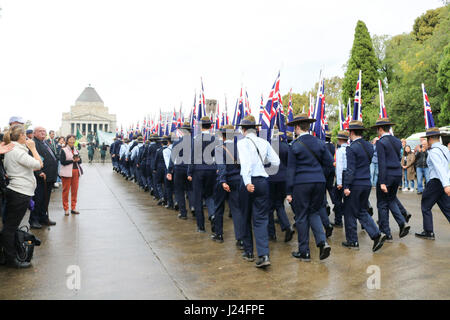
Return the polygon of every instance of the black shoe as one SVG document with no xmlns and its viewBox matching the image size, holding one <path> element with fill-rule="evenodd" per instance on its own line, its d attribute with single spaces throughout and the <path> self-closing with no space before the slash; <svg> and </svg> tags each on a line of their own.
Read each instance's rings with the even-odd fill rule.
<svg viewBox="0 0 450 320">
<path fill-rule="evenodd" d="M 332 236 L 333 231 L 333 227 L 334 226 L 330 225 L 329 226 L 325 228 L 326 238 L 328 238 Z"/>
<path fill-rule="evenodd" d="M 390 235 L 388 236 L 387 234 L 385 242 L 392 243 L 393 242 L 393 238 L 392 235 Z"/>
<path fill-rule="evenodd" d="M 280 222 L 278 218 L 275 218 L 274 221 L 275 224 L 280 224 Z"/>
<path fill-rule="evenodd" d="M 265 255 L 260 257 L 256 263 L 256 267 L 259 268 L 263 268 L 271 265 L 269 258 L 269 256 Z"/>
<path fill-rule="evenodd" d="M 212 236 L 212 240 L 217 242 L 222 243 L 224 242 L 223 235 L 219 234 L 216 235 L 216 234 Z"/>
<path fill-rule="evenodd" d="M 285 237 L 284 242 L 288 242 L 291 241 L 295 232 L 295 230 L 290 227 L 289 228 L 289 229 L 285 231 Z"/>
<path fill-rule="evenodd" d="M 372 217 L 373 215 L 373 207 L 369 207 L 368 210 L 369 215 Z"/>
<path fill-rule="evenodd" d="M 179 210 L 179 206 L 178 203 L 175 203 L 174 208 L 174 210 L 178 211 Z"/>
<path fill-rule="evenodd" d="M 164 204 L 164 200 L 160 199 L 159 199 L 157 203 L 158 206 L 162 206 Z"/>
<path fill-rule="evenodd" d="M 232 218 L 231 210 L 230 212 L 229 210 L 228 217 L 231 218 Z"/>
<path fill-rule="evenodd" d="M 154 190 L 152 189 L 151 188 L 150 193 L 153 197 L 154 193 Z"/>
<path fill-rule="evenodd" d="M 197 231 L 199 233 L 206 233 L 206 230 L 203 228 L 198 228 Z"/>
<path fill-rule="evenodd" d="M 145 186 L 144 189 L 145 192 L 149 191 L 149 190 L 148 186 Z"/>
<path fill-rule="evenodd" d="M 327 216 L 330 216 L 331 213 L 330 206 L 327 205 L 326 208 Z"/>
<path fill-rule="evenodd" d="M 276 235 L 269 235 L 269 241 L 271 241 L 276 242 L 277 240 L 277 239 Z"/>
<path fill-rule="evenodd" d="M 173 205 L 166 204 L 164 207 L 167 209 L 173 209 Z"/>
<path fill-rule="evenodd" d="M 186 216 L 179 214 L 178 213 L 178 218 L 183 220 L 187 220 L 187 216 Z"/>
<path fill-rule="evenodd" d="M 374 244 L 372 249 L 373 251 L 374 252 L 378 251 L 383 245 L 387 238 L 387 235 L 383 233 L 380 233 L 380 235 L 374 239 Z"/>
<path fill-rule="evenodd" d="M 409 223 L 409 221 L 412 216 L 412 215 L 407 212 L 405 216 L 404 214 L 404 217 L 406 221 L 406 223 Z"/>
<path fill-rule="evenodd" d="M 341 222 L 340 224 L 336 223 L 331 223 L 331 225 L 335 228 L 343 228 L 343 224 Z"/>
<path fill-rule="evenodd" d="M 409 234 L 410 228 L 410 226 L 407 226 L 406 224 L 400 227 L 399 237 L 402 238 Z"/>
<path fill-rule="evenodd" d="M 350 249 L 355 250 L 359 250 L 359 243 L 357 242 L 350 242 L 344 241 L 346 242 L 342 242 L 342 246 L 347 248 Z"/>
<path fill-rule="evenodd" d="M 236 241 L 236 245 L 240 250 L 244 250 L 244 245 L 242 240 L 238 240 Z"/>
<path fill-rule="evenodd" d="M 421 195 L 423 193 L 421 192 L 417 192 L 417 195 Z"/>
<path fill-rule="evenodd" d="M 255 256 L 251 253 L 245 252 L 242 254 L 243 259 L 247 261 L 252 262 L 255 260 L 254 257 Z"/>
<path fill-rule="evenodd" d="M 319 243 L 320 255 L 320 260 L 323 260 L 329 257 L 331 250 L 331 248 L 327 242 L 325 242 L 320 244 Z"/>
<path fill-rule="evenodd" d="M 292 255 L 293 257 L 305 262 L 309 262 L 311 261 L 310 254 L 308 253 L 292 252 Z"/>
<path fill-rule="evenodd" d="M 56 222 L 49 219 L 47 221 L 41 222 L 40 223 L 41 225 L 52 226 L 56 225 Z"/>
<path fill-rule="evenodd" d="M 415 233 L 415 236 L 423 239 L 434 240 L 435 240 L 435 234 L 433 232 L 429 232 L 423 231 L 420 233 Z"/>
<path fill-rule="evenodd" d="M 30 228 L 33 229 L 41 229 L 42 227 L 42 226 L 40 223 L 36 222 L 30 222 Z"/>
<path fill-rule="evenodd" d="M 29 262 L 25 262 L 19 261 L 16 257 L 14 260 L 10 261 L 9 260 L 6 264 L 8 267 L 20 269 L 23 268 L 27 268 L 31 267 L 31 263 Z"/>
<path fill-rule="evenodd" d="M 195 217 L 196 217 L 195 213 L 195 209 L 193 208 L 191 208 L 191 212 L 194 218 Z"/>
</svg>

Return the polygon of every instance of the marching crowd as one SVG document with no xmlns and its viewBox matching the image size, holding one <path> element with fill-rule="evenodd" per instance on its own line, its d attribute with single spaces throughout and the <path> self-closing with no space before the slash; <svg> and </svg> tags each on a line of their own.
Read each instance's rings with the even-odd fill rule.
<svg viewBox="0 0 450 320">
<path fill-rule="evenodd" d="M 25 120 L 20 117 L 11 117 L 9 123 L 9 129 L 0 135 L 0 214 L 3 224 L 0 240 L 0 263 L 17 268 L 26 268 L 31 266 L 30 262 L 18 259 L 15 235 L 18 228 L 28 209 L 30 210 L 29 223 L 31 229 L 40 229 L 44 226 L 53 226 L 57 224 L 48 217 L 48 207 L 53 189 L 62 186 L 62 199 L 65 215 L 69 216 L 69 193 L 71 193 L 71 214 L 80 214 L 76 209 L 78 185 L 78 179 L 82 173 L 81 160 L 76 145 L 76 138 L 73 134 L 66 137 L 55 137 L 55 131 L 47 132 L 45 128 L 38 126 L 31 130 L 25 130 Z"/>
<path fill-rule="evenodd" d="M 203 117 L 199 122 L 199 132 L 194 132 L 189 122 L 185 123 L 171 136 L 151 135 L 146 142 L 141 134 L 129 138 L 117 137 L 110 147 L 113 170 L 138 184 L 143 190 L 148 191 L 161 206 L 179 211 L 178 218 L 187 220 L 188 207 L 196 220 L 198 232 L 205 233 L 205 218 L 203 210 L 206 206 L 214 242 L 223 242 L 223 218 L 226 201 L 233 221 L 236 246 L 243 251 L 242 258 L 248 261 L 255 261 L 253 242 L 254 237 L 257 255 L 256 268 L 270 265 L 269 240 L 276 240 L 274 212 L 276 211 L 285 242 L 292 240 L 294 233 L 298 234 L 298 250 L 291 255 L 303 261 L 310 261 L 309 230 L 313 232 L 320 260 L 328 258 L 332 249 L 326 239 L 331 237 L 334 228 L 345 228 L 346 241 L 341 244 L 346 248 L 358 250 L 357 221 L 373 241 L 373 252 L 380 250 L 385 242 L 392 242 L 393 238 L 389 222 L 390 211 L 398 225 L 399 239 L 407 236 L 410 229 L 408 222 L 411 217 L 397 197 L 397 190 L 403 186 L 403 191 L 414 189 L 414 181 L 417 173 L 417 193 L 422 194 L 421 205 L 424 230 L 415 234 L 418 238 L 435 239 L 431 209 L 436 203 L 450 223 L 450 185 L 449 178 L 450 150 L 440 143 L 441 132 L 436 128 L 428 129 L 421 145 L 412 152 L 410 147 L 390 133 L 393 124 L 388 118 L 380 118 L 374 125 L 379 137 L 370 143 L 361 138 L 365 129 L 361 121 L 350 121 L 347 131 L 339 131 L 337 147 L 331 143 L 331 132 L 326 132 L 326 143 L 310 134 L 310 124 L 316 121 L 301 113 L 287 125 L 294 128 L 294 135 L 275 130 L 270 143 L 261 137 L 261 132 L 253 116 L 246 116 L 238 126 L 240 130 L 228 124 L 219 129 L 219 134 L 211 134 L 211 118 Z M 375 223 L 369 197 L 372 187 L 376 188 L 378 218 Z M 286 199 L 295 215 L 295 223 L 291 226 L 284 205 Z M 331 209 L 327 202 L 327 191 L 333 205 L 334 221 L 330 221 Z M 426 188 L 421 184 L 424 177 L 426 182 Z"/>
</svg>

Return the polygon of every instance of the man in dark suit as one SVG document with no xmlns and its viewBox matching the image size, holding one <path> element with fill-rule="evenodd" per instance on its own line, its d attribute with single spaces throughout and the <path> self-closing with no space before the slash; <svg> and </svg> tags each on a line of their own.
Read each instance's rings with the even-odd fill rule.
<svg viewBox="0 0 450 320">
<path fill-rule="evenodd" d="M 377 186 L 377 205 L 378 209 L 380 230 L 387 235 L 387 241 L 392 241 L 392 236 L 389 224 L 389 208 L 400 228 L 399 238 L 402 238 L 408 234 L 410 228 L 407 224 L 405 218 L 401 213 L 397 204 L 397 192 L 398 188 L 401 184 L 402 171 L 400 161 L 401 160 L 400 151 L 402 145 L 400 140 L 389 133 L 391 126 L 396 125 L 387 118 L 382 118 L 377 120 L 373 128 L 376 128 L 380 138 L 376 145 L 376 149 L 378 157 L 378 164 L 379 170 Z"/>
<path fill-rule="evenodd" d="M 315 119 L 310 119 L 307 114 L 299 114 L 293 120 L 286 125 L 293 127 L 298 138 L 292 142 L 289 152 L 286 178 L 287 180 L 287 201 L 291 203 L 295 216 L 295 223 L 298 233 L 298 251 L 292 252 L 292 256 L 302 261 L 308 262 L 311 260 L 309 242 L 309 229 L 311 228 L 313 232 L 316 244 L 320 251 L 319 257 L 321 261 L 329 257 L 331 248 L 327 242 L 325 233 L 323 229 L 319 211 L 323 205 L 326 189 L 326 177 L 330 171 L 333 165 L 333 160 L 330 153 L 327 149 L 324 142 L 309 134 L 310 124 L 316 121 Z"/>
<path fill-rule="evenodd" d="M 207 232 L 205 230 L 203 207 L 203 197 L 208 208 L 208 216 L 211 223 L 212 233 L 215 233 L 214 226 L 214 205 L 213 194 L 216 178 L 216 165 L 214 161 L 215 137 L 209 133 L 212 123 L 209 117 L 202 117 L 200 120 L 201 132 L 193 139 L 191 153 L 192 164 L 188 165 L 188 180 L 193 182 L 192 183 L 194 194 L 194 205 L 197 222 L 197 231 L 201 233 Z"/>
<path fill-rule="evenodd" d="M 359 250 L 359 246 L 357 232 L 357 219 L 359 221 L 374 243 L 372 248 L 373 252 L 378 251 L 383 245 L 386 239 L 386 234 L 380 231 L 368 212 L 368 201 L 371 189 L 370 172 L 370 165 L 374 150 L 372 145 L 368 142 L 362 139 L 362 134 L 365 129 L 361 121 L 351 121 L 348 127 L 349 135 L 351 142 L 350 146 L 346 148 L 346 170 L 343 174 L 344 206 L 344 220 L 346 241 L 341 244 L 348 249 Z"/>
<path fill-rule="evenodd" d="M 52 188 L 57 179 L 58 173 L 58 162 L 56 156 L 46 142 L 45 139 L 47 135 L 46 129 L 42 127 L 36 127 L 34 131 L 34 138 L 36 149 L 43 160 L 44 166 L 41 170 L 35 171 L 35 175 L 37 183 L 35 194 L 33 198 L 35 203 L 34 209 L 30 215 L 29 222 L 31 228 L 40 229 L 44 225 L 51 226 L 56 224 L 56 222 L 50 220 L 48 216 L 48 207 L 51 195 Z"/>
</svg>

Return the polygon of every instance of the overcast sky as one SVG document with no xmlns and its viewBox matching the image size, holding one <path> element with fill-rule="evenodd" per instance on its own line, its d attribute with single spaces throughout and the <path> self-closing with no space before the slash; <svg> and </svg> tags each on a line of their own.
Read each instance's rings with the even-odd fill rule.
<svg viewBox="0 0 450 320">
<path fill-rule="evenodd" d="M 320 68 L 326 77 L 344 74 L 342 67 L 346 62 L 352 45 L 356 23 L 359 19 L 365 22 L 371 34 L 397 34 L 411 31 L 414 19 L 429 9 L 441 6 L 442 0 L 408 0 L 274 1 L 262 1 L 232 0 L 222 1 L 54 0 L 0 0 L 0 126 L 6 125 L 11 115 L 19 115 L 49 129 L 60 129 L 62 112 L 68 112 L 78 96 L 89 83 L 94 87 L 111 113 L 117 114 L 118 124 L 128 125 L 142 119 L 147 114 L 156 114 L 160 108 L 167 110 L 179 107 L 181 102 L 186 113 L 192 107 L 195 90 L 199 91 L 202 76 L 206 98 L 218 99 L 222 108 L 227 95 L 230 117 L 242 83 L 248 90 L 252 112 L 257 112 L 262 92 L 266 99 L 279 69 L 281 73 L 280 87 L 283 95 L 292 87 L 295 93 L 310 89 L 318 79 Z"/>
</svg>

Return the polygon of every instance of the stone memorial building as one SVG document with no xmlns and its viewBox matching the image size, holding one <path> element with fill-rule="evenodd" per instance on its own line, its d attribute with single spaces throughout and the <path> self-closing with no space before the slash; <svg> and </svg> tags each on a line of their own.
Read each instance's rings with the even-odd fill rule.
<svg viewBox="0 0 450 320">
<path fill-rule="evenodd" d="M 75 105 L 71 106 L 70 112 L 64 112 L 62 115 L 62 123 L 59 134 L 65 136 L 69 134 L 77 134 L 77 127 L 84 137 L 90 132 L 97 132 L 97 130 L 108 132 L 116 132 L 116 114 L 109 114 L 108 107 L 104 107 L 104 103 L 94 88 L 89 85 L 84 90 L 75 102 Z"/>
</svg>

